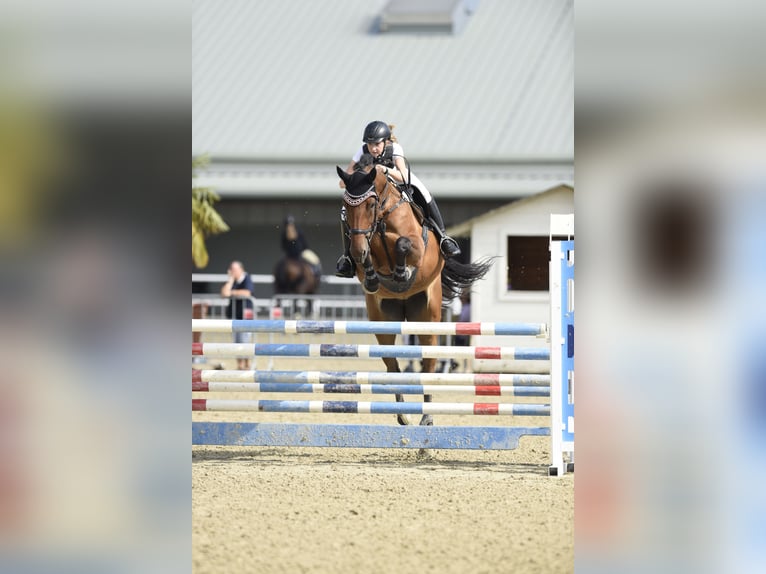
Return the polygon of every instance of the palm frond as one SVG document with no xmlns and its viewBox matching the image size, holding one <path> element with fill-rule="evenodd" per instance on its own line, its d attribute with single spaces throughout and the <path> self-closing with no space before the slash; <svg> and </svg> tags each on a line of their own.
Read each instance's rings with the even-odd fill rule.
<svg viewBox="0 0 766 574">
<path fill-rule="evenodd" d="M 205 239 L 209 236 L 229 231 L 229 227 L 214 207 L 214 204 L 220 200 L 220 196 L 210 187 L 196 187 L 193 183 L 192 190 L 192 259 L 195 266 L 202 269 L 208 264 L 209 258 L 205 243 Z M 196 176 L 196 170 L 207 165 L 209 161 L 207 155 L 192 157 L 192 181 Z"/>
<path fill-rule="evenodd" d="M 202 268 L 206 267 L 209 261 L 209 256 L 206 247 L 203 235 L 197 231 L 193 224 L 192 229 L 192 263 L 198 268 Z"/>
</svg>

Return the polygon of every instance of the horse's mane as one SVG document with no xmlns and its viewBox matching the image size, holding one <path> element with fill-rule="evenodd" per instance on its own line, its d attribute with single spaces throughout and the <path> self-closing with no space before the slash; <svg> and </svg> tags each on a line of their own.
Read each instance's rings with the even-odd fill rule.
<svg viewBox="0 0 766 574">
<path fill-rule="evenodd" d="M 358 169 L 352 175 L 344 193 L 346 203 L 352 205 L 356 205 L 360 203 L 370 195 L 377 192 L 373 189 L 374 183 L 378 176 L 377 174 L 369 185 L 366 184 L 360 185 L 361 177 L 368 178 L 370 172 Z M 402 184 L 398 184 L 390 179 L 387 179 L 386 184 L 391 186 L 396 192 L 400 194 L 411 207 L 418 224 L 423 225 L 428 224 L 424 211 L 413 199 L 412 190 L 407 189 L 406 185 Z M 371 161 L 372 156 L 365 154 Z"/>
<path fill-rule="evenodd" d="M 369 153 L 363 153 L 358 162 L 354 164 L 353 169 L 355 171 L 363 171 L 374 164 L 374 160 L 373 156 Z"/>
</svg>

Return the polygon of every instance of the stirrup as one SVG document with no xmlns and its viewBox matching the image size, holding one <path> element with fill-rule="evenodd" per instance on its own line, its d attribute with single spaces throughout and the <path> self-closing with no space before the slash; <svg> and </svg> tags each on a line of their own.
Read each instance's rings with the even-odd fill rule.
<svg viewBox="0 0 766 574">
<path fill-rule="evenodd" d="M 448 236 L 444 236 L 440 241 L 439 247 L 442 254 L 448 257 L 453 257 L 457 256 L 461 254 L 461 250 L 459 246 L 456 241 L 452 238 Z"/>
<path fill-rule="evenodd" d="M 353 262 L 350 257 L 344 254 L 338 260 L 336 264 L 336 270 L 335 275 L 338 277 L 349 278 L 353 278 L 355 275 L 355 271 Z"/>
</svg>

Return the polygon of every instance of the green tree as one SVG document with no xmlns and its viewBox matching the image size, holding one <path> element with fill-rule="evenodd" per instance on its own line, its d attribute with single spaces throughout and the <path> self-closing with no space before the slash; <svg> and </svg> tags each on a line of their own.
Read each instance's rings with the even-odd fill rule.
<svg viewBox="0 0 766 574">
<path fill-rule="evenodd" d="M 192 191 L 192 261 L 194 266 L 201 269 L 207 266 L 209 258 L 205 243 L 206 237 L 228 231 L 229 227 L 218 213 L 213 206 L 221 198 L 209 187 L 196 187 L 193 182 Z M 208 159 L 205 155 L 192 159 L 192 181 L 196 176 L 196 171 L 208 164 Z"/>
</svg>

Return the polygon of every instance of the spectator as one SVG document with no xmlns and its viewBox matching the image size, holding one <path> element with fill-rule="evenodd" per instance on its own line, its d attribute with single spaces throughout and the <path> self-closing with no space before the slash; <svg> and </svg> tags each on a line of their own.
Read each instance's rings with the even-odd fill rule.
<svg viewBox="0 0 766 574">
<path fill-rule="evenodd" d="M 241 262 L 236 260 L 231 262 L 227 272 L 229 278 L 221 289 L 221 296 L 231 298 L 226 314 L 227 318 L 236 319 L 253 318 L 253 304 L 250 298 L 254 296 L 254 286 L 251 278 L 244 268 Z M 250 333 L 234 333 L 234 343 L 250 343 L 252 338 Z M 246 370 L 250 368 L 250 357 L 237 357 L 237 369 Z"/>
</svg>

